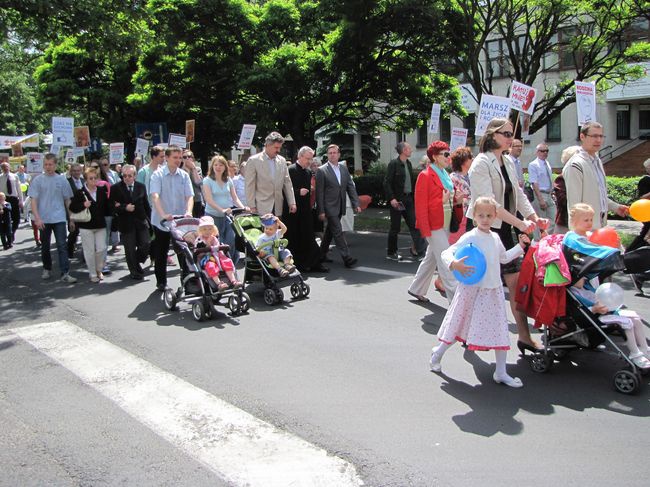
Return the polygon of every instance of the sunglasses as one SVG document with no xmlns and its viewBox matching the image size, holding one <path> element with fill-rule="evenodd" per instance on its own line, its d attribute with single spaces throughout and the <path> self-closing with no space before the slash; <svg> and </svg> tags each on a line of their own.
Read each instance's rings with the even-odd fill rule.
<svg viewBox="0 0 650 487">
<path fill-rule="evenodd" d="M 446 151 L 441 154 L 445 157 L 445 158 L 450 157 L 450 152 Z"/>
<path fill-rule="evenodd" d="M 502 135 L 506 138 L 512 138 L 514 137 L 514 133 L 509 131 L 504 131 L 502 132 L 500 131 L 495 132 L 498 133 Z"/>
<path fill-rule="evenodd" d="M 546 150 L 538 150 L 538 152 L 547 153 L 549 152 L 549 149 L 544 149 Z"/>
<path fill-rule="evenodd" d="M 194 157 L 190 155 L 184 155 L 183 154 L 182 159 L 191 159 Z"/>
</svg>

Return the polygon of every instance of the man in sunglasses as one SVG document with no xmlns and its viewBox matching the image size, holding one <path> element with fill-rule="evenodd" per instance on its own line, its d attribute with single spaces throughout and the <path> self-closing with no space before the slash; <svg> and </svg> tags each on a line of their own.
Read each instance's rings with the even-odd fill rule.
<svg viewBox="0 0 650 487">
<path fill-rule="evenodd" d="M 549 220 L 549 225 L 548 232 L 553 234 L 557 210 L 555 202 L 552 196 L 553 184 L 552 169 L 547 159 L 548 157 L 549 149 L 546 144 L 542 143 L 536 146 L 536 159 L 530 162 L 528 166 L 529 181 L 535 194 L 535 198 L 532 204 L 535 211 L 538 216 Z M 535 230 L 536 238 L 539 238 L 538 230 Z"/>
</svg>

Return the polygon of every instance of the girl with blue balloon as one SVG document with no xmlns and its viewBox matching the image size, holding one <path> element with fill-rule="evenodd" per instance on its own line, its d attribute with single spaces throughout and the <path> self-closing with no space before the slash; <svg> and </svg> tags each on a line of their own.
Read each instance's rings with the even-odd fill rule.
<svg viewBox="0 0 650 487">
<path fill-rule="evenodd" d="M 493 378 L 496 382 L 517 388 L 523 385 L 519 378 L 508 376 L 506 369 L 506 357 L 510 342 L 502 281 L 500 264 L 505 264 L 522 255 L 530 240 L 526 234 L 519 235 L 519 244 L 508 250 L 504 247 L 498 234 L 490 230 L 497 214 L 497 203 L 492 197 L 480 197 L 475 200 L 473 208 L 473 218 L 476 228 L 465 234 L 456 243 L 442 253 L 442 261 L 454 274 L 459 283 L 458 287 L 438 333 L 439 345 L 433 348 L 430 363 L 431 371 L 441 372 L 441 360 L 445 352 L 457 341 L 465 342 L 469 349 L 478 351 L 495 350 L 496 368 Z"/>
</svg>

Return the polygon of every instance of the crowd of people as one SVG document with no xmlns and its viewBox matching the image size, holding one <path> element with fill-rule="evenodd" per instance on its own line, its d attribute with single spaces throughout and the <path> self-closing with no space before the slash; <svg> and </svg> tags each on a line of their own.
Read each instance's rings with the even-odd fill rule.
<svg viewBox="0 0 650 487">
<path fill-rule="evenodd" d="M 282 275 L 296 267 L 302 272 L 327 272 L 332 239 L 345 267 L 354 267 L 358 260 L 351 255 L 340 219 L 346 214 L 348 197 L 355 212 L 361 211 L 355 184 L 345 164 L 340 163 L 340 148 L 333 143 L 326 148 L 327 161 L 319 165 L 312 147 L 299 148 L 296 162 L 290 165 L 280 153 L 285 139 L 275 131 L 266 137 L 263 150 L 239 164 L 220 155 L 212 156 L 205 176 L 191 151 L 174 146 L 150 148 L 149 163 L 140 167 L 141 161 L 111 169 L 108 159 L 93 160 L 89 165 L 71 164 L 66 175 L 58 174 L 55 154 L 45 154 L 42 174 L 28 180 L 23 167 L 14 175 L 5 162 L 0 177 L 0 221 L 3 248 L 11 248 L 23 208 L 31 223 L 36 244 L 41 248 L 42 279 L 52 278 L 51 235 L 55 237 L 61 281 L 73 284 L 77 279 L 70 275 L 70 261 L 80 240 L 89 280 L 97 284 L 109 273 L 108 248 L 117 251 L 121 243 L 131 279 L 145 280 L 145 261 L 153 265 L 157 290 L 167 289 L 167 266 L 172 264 L 169 223 L 178 215 L 200 218 L 205 241 L 216 240 L 230 249 L 230 256 L 214 255 L 211 278 L 218 280 L 217 268 L 228 270 L 230 285 L 241 285 L 234 273 L 239 259 L 235 233 L 227 217 L 237 208 L 263 215 L 266 239 L 287 238 L 287 253 L 269 263 Z M 406 141 L 396 144 L 397 157 L 388 163 L 384 185 L 390 216 L 386 258 L 396 261 L 404 259 L 398 252 L 398 236 L 403 219 L 410 234 L 409 256 L 420 264 L 407 293 L 418 301 L 429 302 L 427 295 L 432 284 L 449 300 L 449 310 L 439 334 L 441 344 L 433 349 L 431 369 L 439 372 L 442 355 L 456 339 L 475 349 L 494 349 L 498 355 L 495 381 L 519 388 L 522 382 L 506 374 L 507 326 L 502 285 L 507 287 L 518 334 L 517 345 L 520 351 L 538 351 L 541 345 L 532 337 L 527 317 L 514 303 L 524 247 L 530 243 L 529 237 L 569 231 L 570 209 L 581 203 L 593 209 L 593 229 L 605 227 L 609 211 L 625 217 L 630 208 L 609 199 L 603 166 L 597 154 L 604 140 L 602 125 L 591 121 L 580 129 L 580 145 L 567 148 L 562 155 L 563 173 L 554 178 L 546 144 L 536 145 L 536 157 L 528 164 L 528 183 L 524 179 L 520 158 L 524 144 L 516 138 L 511 121 L 497 117 L 488 124 L 476 157 L 468 146 L 451 151 L 447 142 L 437 140 L 428 146 L 425 166 L 417 174 L 410 160 L 413 151 Z M 462 260 L 454 260 L 453 251 L 471 240 L 488 255 L 487 276 L 476 288 L 460 284 L 452 271 L 471 272 Z M 649 198 L 648 175 L 639 182 L 639 198 Z M 648 243 L 647 222 L 634 247 Z M 21 191 L 21 182 L 30 183 L 27 195 Z M 635 276 L 638 288 L 643 285 L 642 276 Z M 650 175 L 650 159 L 643 165 Z"/>
</svg>

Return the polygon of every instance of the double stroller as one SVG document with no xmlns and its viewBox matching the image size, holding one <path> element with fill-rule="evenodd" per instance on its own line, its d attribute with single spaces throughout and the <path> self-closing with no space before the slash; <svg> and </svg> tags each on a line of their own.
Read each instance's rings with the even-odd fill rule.
<svg viewBox="0 0 650 487">
<path fill-rule="evenodd" d="M 310 293 L 310 287 L 306 282 L 299 271 L 295 269 L 286 276 L 282 276 L 267 262 L 261 257 L 257 244 L 259 237 L 263 234 L 264 228 L 260 216 L 239 210 L 233 210 L 232 216 L 228 217 L 237 235 L 243 243 L 245 254 L 245 265 L 243 283 L 261 282 L 264 286 L 264 302 L 270 306 L 282 303 L 285 297 L 282 289 L 288 287 L 293 299 L 303 299 L 308 297 Z M 280 247 L 286 245 L 286 240 L 281 239 L 274 242 L 274 252 L 276 256 Z"/>
<path fill-rule="evenodd" d="M 166 308 L 171 311 L 176 310 L 179 302 L 186 302 L 191 303 L 192 314 L 195 320 L 199 321 L 212 318 L 216 313 L 216 306 L 222 305 L 228 308 L 233 316 L 237 316 L 248 311 L 250 307 L 250 296 L 241 288 L 219 290 L 217 285 L 201 268 L 199 264 L 202 255 L 195 247 L 195 242 L 198 236 L 199 219 L 182 217 L 175 217 L 170 223 L 162 222 L 170 228 L 173 248 L 178 256 L 181 269 L 181 282 L 176 291 L 170 288 L 166 289 L 163 295 L 163 300 Z M 228 246 L 222 246 L 221 250 L 228 253 Z M 226 278 L 220 274 L 219 278 Z"/>
<path fill-rule="evenodd" d="M 613 384 L 617 391 L 627 394 L 635 393 L 642 384 L 642 371 L 621 347 L 617 337 L 625 337 L 619 325 L 601 317 L 608 315 L 595 315 L 570 285 L 582 278 L 591 279 L 598 277 L 600 282 L 618 272 L 631 273 L 642 272 L 650 268 L 650 247 L 645 247 L 623 254 L 617 249 L 588 244 L 578 239 L 556 235 L 543 238 L 539 245 L 555 246 L 566 264 L 571 277 L 563 282 L 559 272 L 560 260 L 554 261 L 554 268 L 545 268 L 546 276 L 541 278 L 540 268 L 545 259 L 538 256 L 539 247 L 531 247 L 525 257 L 518 284 L 516 299 L 519 309 L 535 320 L 535 326 L 543 330 L 543 350 L 534 353 L 530 359 L 531 370 L 540 373 L 547 373 L 557 361 L 562 361 L 574 350 L 606 350 L 623 361 L 623 367 L 614 373 Z"/>
</svg>

